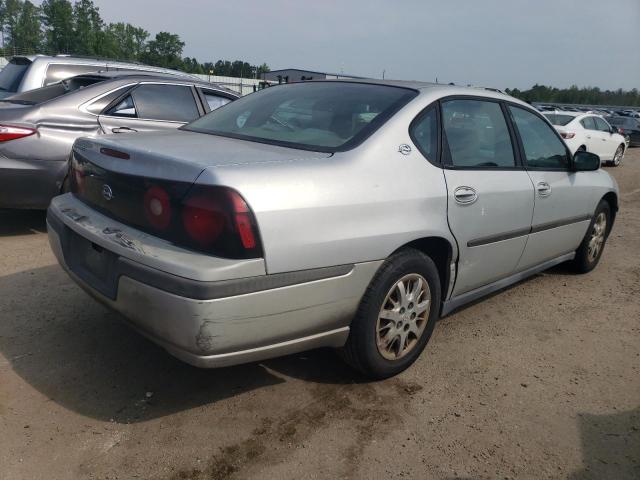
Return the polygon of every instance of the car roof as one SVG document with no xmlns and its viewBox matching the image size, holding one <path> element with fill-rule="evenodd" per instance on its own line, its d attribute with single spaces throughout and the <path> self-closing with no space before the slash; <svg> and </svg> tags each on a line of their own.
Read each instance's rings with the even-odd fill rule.
<svg viewBox="0 0 640 480">
<path fill-rule="evenodd" d="M 495 88 L 476 86 L 463 86 L 452 84 L 446 84 L 412 80 L 362 79 L 325 79 L 309 80 L 290 83 L 314 83 L 321 82 L 354 83 L 380 85 L 408 88 L 424 92 L 428 91 L 432 92 L 436 91 L 451 95 L 469 95 L 484 96 L 490 98 L 497 98 L 506 100 L 533 108 L 532 106 Z"/>
</svg>

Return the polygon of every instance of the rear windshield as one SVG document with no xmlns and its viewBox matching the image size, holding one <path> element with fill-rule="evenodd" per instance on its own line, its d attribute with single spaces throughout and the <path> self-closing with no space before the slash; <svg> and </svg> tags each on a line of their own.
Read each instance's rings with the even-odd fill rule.
<svg viewBox="0 0 640 480">
<path fill-rule="evenodd" d="M 558 114 L 544 114 L 545 117 L 554 125 L 558 126 L 562 126 L 566 125 L 570 122 L 576 117 L 574 116 Z"/>
<path fill-rule="evenodd" d="M 417 95 L 416 91 L 404 88 L 381 85 L 341 82 L 308 82 L 271 87 L 244 97 L 228 104 L 183 127 L 187 130 L 309 150 L 331 152 L 349 149 L 360 143 L 400 108 Z"/>
<path fill-rule="evenodd" d="M 33 105 L 42 103 L 72 92 L 104 80 L 104 78 L 96 77 L 75 77 L 48 86 L 16 94 L 0 100 L 4 102 L 29 105 Z"/>
<path fill-rule="evenodd" d="M 12 59 L 2 70 L 0 73 L 0 90 L 10 92 L 16 92 L 24 76 L 26 71 L 31 63 L 28 59 Z"/>
</svg>

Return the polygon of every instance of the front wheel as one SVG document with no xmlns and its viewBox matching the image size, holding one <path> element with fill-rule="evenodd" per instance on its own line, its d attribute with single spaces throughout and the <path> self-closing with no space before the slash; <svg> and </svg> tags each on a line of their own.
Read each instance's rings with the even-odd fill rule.
<svg viewBox="0 0 640 480">
<path fill-rule="evenodd" d="M 575 270 L 580 273 L 586 273 L 594 269 L 600 260 L 609 232 L 611 224 L 611 210 L 609 205 L 606 201 L 601 200 L 596 210 L 586 234 L 582 242 L 576 251 L 576 255 L 572 263 Z"/>
<path fill-rule="evenodd" d="M 373 278 L 362 299 L 357 313 L 352 323 L 348 340 L 342 351 L 342 355 L 346 362 L 366 376 L 377 379 L 383 379 L 397 374 L 409 367 L 418 357 L 426 345 L 433 331 L 439 312 L 441 291 L 438 272 L 433 260 L 421 252 L 413 249 L 405 249 L 388 258 Z"/>
<path fill-rule="evenodd" d="M 624 153 L 624 147 L 623 145 L 619 145 L 615 153 L 613 158 L 612 163 L 615 166 L 619 166 L 621 163 Z"/>
</svg>

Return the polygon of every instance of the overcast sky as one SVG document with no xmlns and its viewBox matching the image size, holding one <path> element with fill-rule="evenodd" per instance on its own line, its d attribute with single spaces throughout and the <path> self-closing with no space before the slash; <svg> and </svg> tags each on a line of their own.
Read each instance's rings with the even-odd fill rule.
<svg viewBox="0 0 640 480">
<path fill-rule="evenodd" d="M 243 59 L 253 64 L 265 62 L 273 69 L 289 67 L 376 77 L 386 70 L 386 78 L 424 80 L 488 86 L 528 88 L 536 83 L 565 87 L 572 85 L 628 89 L 640 86 L 640 0 L 244 0 L 94 0 L 106 22 L 125 21 L 146 28 L 152 35 L 162 30 L 178 33 L 186 45 L 183 55 L 194 56 L 201 62 L 220 59 Z"/>
</svg>

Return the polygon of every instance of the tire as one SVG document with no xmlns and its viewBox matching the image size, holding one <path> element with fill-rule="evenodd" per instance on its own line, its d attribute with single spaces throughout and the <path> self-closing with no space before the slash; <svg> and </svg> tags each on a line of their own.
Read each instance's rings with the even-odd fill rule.
<svg viewBox="0 0 640 480">
<path fill-rule="evenodd" d="M 405 249 L 394 254 L 386 260 L 375 275 L 364 294 L 357 312 L 352 322 L 349 336 L 346 344 L 341 351 L 343 359 L 355 369 L 371 379 L 384 379 L 398 374 L 413 364 L 429 341 L 439 314 L 441 295 L 440 277 L 434 262 L 426 255 L 416 249 Z M 400 293 L 399 283 L 402 283 L 406 294 L 402 300 Z M 427 309 L 421 312 L 428 295 L 430 298 Z M 412 292 L 418 292 L 418 301 L 414 303 L 412 296 Z"/>
<path fill-rule="evenodd" d="M 624 156 L 624 145 L 620 144 L 617 149 L 614 155 L 613 159 L 611 163 L 614 166 L 618 166 L 621 164 L 623 156 Z"/>
<path fill-rule="evenodd" d="M 611 209 L 607 201 L 601 200 L 595 212 L 585 236 L 576 252 L 576 256 L 571 263 L 575 271 L 579 273 L 587 273 L 594 269 L 599 262 L 602 255 L 611 226 Z M 593 248 L 596 248 L 593 242 L 597 243 L 597 252 L 593 255 Z M 604 215 L 604 224 L 601 224 L 600 215 Z M 600 240 L 598 241 L 594 240 L 597 236 Z"/>
</svg>

